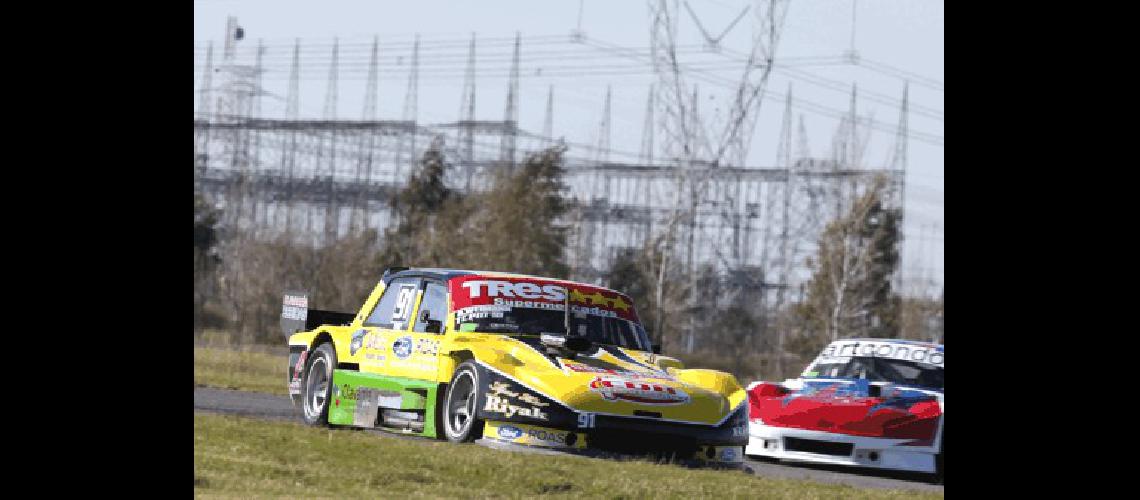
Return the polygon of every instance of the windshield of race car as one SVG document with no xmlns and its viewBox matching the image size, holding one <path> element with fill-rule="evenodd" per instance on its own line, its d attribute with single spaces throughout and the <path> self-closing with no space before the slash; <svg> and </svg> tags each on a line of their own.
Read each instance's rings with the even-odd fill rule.
<svg viewBox="0 0 1140 500">
<path fill-rule="evenodd" d="M 566 322 L 569 318 L 570 334 L 585 337 L 595 343 L 613 345 L 647 351 L 651 349 L 650 342 L 628 298 L 614 292 L 585 285 L 569 285 L 569 298 L 564 283 L 534 278 L 494 277 L 472 275 L 453 279 L 449 285 L 457 330 L 514 335 L 564 335 L 567 331 Z M 565 311 L 567 301 L 570 305 L 571 312 L 568 319 Z"/>
<path fill-rule="evenodd" d="M 923 363 L 894 359 L 874 357 L 851 357 L 847 358 L 829 358 L 817 360 L 803 372 L 802 377 L 819 378 L 849 378 L 864 379 L 874 382 L 886 382 L 942 390 L 944 386 L 944 368 Z"/>
</svg>

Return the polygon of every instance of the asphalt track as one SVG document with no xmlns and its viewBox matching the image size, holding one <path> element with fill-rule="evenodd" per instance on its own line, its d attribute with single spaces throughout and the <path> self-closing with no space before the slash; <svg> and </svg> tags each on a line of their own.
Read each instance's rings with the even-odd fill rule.
<svg viewBox="0 0 1140 500">
<path fill-rule="evenodd" d="M 757 476 L 808 480 L 825 483 L 833 483 L 849 485 L 854 487 L 930 491 L 944 493 L 944 485 L 934 484 L 927 475 L 878 471 L 879 470 L 803 464 L 788 464 L 748 459 L 745 464 Z M 262 393 L 209 388 L 196 386 L 194 393 L 194 410 L 272 420 L 300 421 L 288 397 Z M 385 437 L 412 438 L 382 431 L 369 431 Z"/>
</svg>

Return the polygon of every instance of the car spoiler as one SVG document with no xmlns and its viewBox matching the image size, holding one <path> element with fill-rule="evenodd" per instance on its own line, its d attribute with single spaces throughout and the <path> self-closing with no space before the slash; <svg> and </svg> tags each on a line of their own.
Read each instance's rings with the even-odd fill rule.
<svg viewBox="0 0 1140 500">
<path fill-rule="evenodd" d="M 349 325 L 355 317 L 354 313 L 330 311 L 308 308 L 308 298 L 306 293 L 301 291 L 286 291 L 283 297 L 281 320 L 281 328 L 286 338 L 297 332 L 308 331 L 324 325 Z"/>
</svg>

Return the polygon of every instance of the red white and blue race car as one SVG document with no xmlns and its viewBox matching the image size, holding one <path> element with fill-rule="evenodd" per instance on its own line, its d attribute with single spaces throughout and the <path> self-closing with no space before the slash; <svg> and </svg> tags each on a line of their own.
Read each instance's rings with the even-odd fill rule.
<svg viewBox="0 0 1140 500">
<path fill-rule="evenodd" d="M 944 345 L 892 339 L 844 339 L 829 344 L 798 378 L 779 383 L 755 382 L 748 386 L 750 405 L 750 440 L 745 450 L 746 455 L 789 460 L 942 474 L 944 458 Z"/>
</svg>

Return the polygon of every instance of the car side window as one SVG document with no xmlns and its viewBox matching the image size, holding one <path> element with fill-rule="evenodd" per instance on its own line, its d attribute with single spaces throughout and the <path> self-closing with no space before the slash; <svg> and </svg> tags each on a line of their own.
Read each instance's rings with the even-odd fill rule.
<svg viewBox="0 0 1140 500">
<path fill-rule="evenodd" d="M 419 278 L 398 278 L 391 281 L 387 286 L 372 312 L 366 320 L 363 326 L 369 326 L 401 330 L 406 328 L 413 308 L 419 282 Z"/>
<path fill-rule="evenodd" d="M 428 281 L 426 285 L 414 326 L 414 331 L 423 332 L 442 333 L 443 327 L 447 312 L 447 290 L 441 283 Z"/>
</svg>

